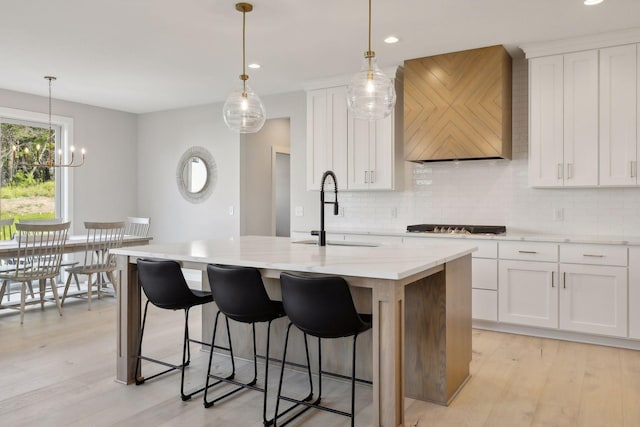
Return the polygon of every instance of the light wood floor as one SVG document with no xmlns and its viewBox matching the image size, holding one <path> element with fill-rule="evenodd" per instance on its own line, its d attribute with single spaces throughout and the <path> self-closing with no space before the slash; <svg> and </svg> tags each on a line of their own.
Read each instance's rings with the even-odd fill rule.
<svg viewBox="0 0 640 427">
<path fill-rule="evenodd" d="M 173 374 L 140 386 L 126 386 L 115 383 L 115 300 L 109 297 L 95 302 L 92 312 L 86 311 L 86 301 L 72 301 L 65 304 L 63 318 L 58 316 L 54 306 L 50 304 L 42 312 L 38 306 L 28 308 L 23 327 L 19 323 L 19 312 L 0 310 L 0 425 L 15 426 L 261 426 L 261 395 L 248 390 L 209 409 L 203 408 L 200 394 L 187 403 L 179 399 L 179 374 Z M 449 408 L 406 399 L 406 425 L 419 427 L 438 426 L 640 426 L 640 353 L 635 351 L 474 330 L 473 345 L 472 378 Z M 147 352 L 177 360 L 180 356 L 181 313 L 156 310 L 149 317 Z M 337 381 L 325 382 L 323 401 L 346 409 L 348 402 L 348 384 Z M 357 386 L 357 426 L 371 426 L 371 389 L 367 386 Z M 349 422 L 347 418 L 315 411 L 291 426 L 346 426 Z M 207 353 L 194 351 L 192 365 L 189 369 L 189 386 L 196 386 L 202 379 Z M 199 313 L 194 311 L 191 324 L 194 337 L 198 334 Z M 301 374 L 289 373 L 296 387 L 304 382 Z M 278 366 L 269 369 L 272 380 L 277 376 Z"/>
</svg>

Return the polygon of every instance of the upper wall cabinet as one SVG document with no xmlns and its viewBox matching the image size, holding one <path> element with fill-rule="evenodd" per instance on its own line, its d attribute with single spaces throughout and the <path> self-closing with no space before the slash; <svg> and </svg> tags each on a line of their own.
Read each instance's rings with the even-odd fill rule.
<svg viewBox="0 0 640 427">
<path fill-rule="evenodd" d="M 335 85 L 337 80 L 314 83 L 307 91 L 307 190 L 320 190 L 321 178 L 324 171 L 332 170 L 336 173 L 339 190 L 393 190 L 400 187 L 403 172 L 402 139 L 402 87 L 401 70 L 394 70 L 397 98 L 395 109 L 389 117 L 375 121 L 366 121 L 353 118 L 347 109 L 346 96 L 346 81 L 341 85 Z"/>
<path fill-rule="evenodd" d="M 320 190 L 322 174 L 327 170 L 333 170 L 340 186 L 345 185 L 347 181 L 347 119 L 346 86 L 338 86 L 307 91 L 307 189 Z"/>
<path fill-rule="evenodd" d="M 610 48 L 600 49 L 600 185 L 637 185 L 637 125 L 638 121 L 637 108 L 639 96 L 637 71 L 638 67 L 638 45 L 634 44 Z"/>
<path fill-rule="evenodd" d="M 638 143 L 637 124 L 640 119 L 638 112 L 638 103 L 640 92 L 638 88 L 638 43 L 640 39 L 640 31 L 635 30 L 593 38 L 581 38 L 541 45 L 523 46 L 529 61 L 529 184 L 534 187 L 581 187 L 638 185 L 637 174 L 637 149 Z"/>
</svg>

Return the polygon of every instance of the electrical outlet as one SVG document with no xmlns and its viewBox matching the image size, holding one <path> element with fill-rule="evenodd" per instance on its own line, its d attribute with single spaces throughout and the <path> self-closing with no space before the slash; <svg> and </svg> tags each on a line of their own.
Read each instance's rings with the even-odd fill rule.
<svg viewBox="0 0 640 427">
<path fill-rule="evenodd" d="M 397 207 L 392 207 L 390 211 L 390 214 L 391 218 L 397 218 Z"/>
<path fill-rule="evenodd" d="M 302 217 L 304 214 L 304 210 L 302 206 L 297 206 L 296 208 L 295 206 L 294 215 L 297 217 Z"/>
<path fill-rule="evenodd" d="M 563 221 L 564 219 L 564 209 L 562 208 L 555 208 L 554 211 L 554 221 Z"/>
</svg>

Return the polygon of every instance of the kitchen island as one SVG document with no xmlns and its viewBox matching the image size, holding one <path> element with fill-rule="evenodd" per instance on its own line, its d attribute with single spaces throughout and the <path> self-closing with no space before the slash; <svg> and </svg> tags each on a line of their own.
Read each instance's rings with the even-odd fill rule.
<svg viewBox="0 0 640 427">
<path fill-rule="evenodd" d="M 203 271 L 203 287 L 208 284 L 206 277 L 206 264 L 214 263 L 258 268 L 266 279 L 277 279 L 282 271 L 343 276 L 354 289 L 363 288 L 370 292 L 373 318 L 372 343 L 373 423 L 380 426 L 404 426 L 404 396 L 447 405 L 469 377 L 469 364 L 471 360 L 471 254 L 475 249 L 472 245 L 448 246 L 435 245 L 420 249 L 395 246 L 362 247 L 352 246 L 319 246 L 293 243 L 289 238 L 246 236 L 228 239 L 195 241 L 124 248 L 113 251 L 118 257 L 118 268 L 122 277 L 118 295 L 117 380 L 128 385 L 134 381 L 137 345 L 141 313 L 141 293 L 137 281 L 136 259 L 142 257 L 177 260 L 186 267 Z"/>
</svg>

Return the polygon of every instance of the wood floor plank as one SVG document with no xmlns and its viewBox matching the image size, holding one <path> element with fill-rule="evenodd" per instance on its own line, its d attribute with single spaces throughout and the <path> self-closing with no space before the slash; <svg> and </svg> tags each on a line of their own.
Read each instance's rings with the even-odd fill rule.
<svg viewBox="0 0 640 427">
<path fill-rule="evenodd" d="M 27 309 L 24 326 L 19 325 L 19 312 L 0 310 L 0 380 L 0 425 L 23 426 L 178 426 L 261 426 L 262 398 L 258 392 L 245 391 L 208 409 L 203 408 L 201 394 L 184 403 L 179 397 L 180 376 L 177 372 L 139 386 L 124 386 L 115 382 L 115 300 L 109 297 L 94 301 L 91 313 L 86 308 L 86 301 L 69 301 L 64 307 L 64 317 L 59 317 L 53 305 L 46 305 L 43 311 L 34 306 Z M 405 401 L 407 427 L 472 427 L 639 426 L 640 420 L 640 353 L 636 351 L 521 336 L 480 330 L 473 330 L 473 358 L 470 366 L 471 378 L 449 407 L 409 399 Z M 182 313 L 154 309 L 149 315 L 144 349 L 155 356 L 178 361 L 181 355 Z M 332 414 L 311 411 L 290 426 L 319 427 L 349 426 L 349 419 Z M 323 402 L 344 409 L 348 408 L 349 386 L 347 382 L 325 379 Z M 372 427 L 371 386 L 358 385 L 356 393 L 357 427 Z M 192 347 L 193 363 L 187 371 L 187 388 L 199 386 L 203 380 L 209 354 Z M 293 393 L 303 394 L 306 387 L 306 375 L 287 370 L 287 383 Z M 199 311 L 190 316 L 192 337 L 200 337 Z M 280 366 L 273 364 L 270 369 L 270 390 L 274 391 Z M 224 370 L 229 359 L 221 356 L 214 359 L 216 369 Z M 240 375 L 245 376 L 249 365 L 240 363 Z M 144 371 L 148 376 L 154 367 L 145 364 Z M 273 393 L 269 401 L 269 412 L 274 408 Z"/>
</svg>

